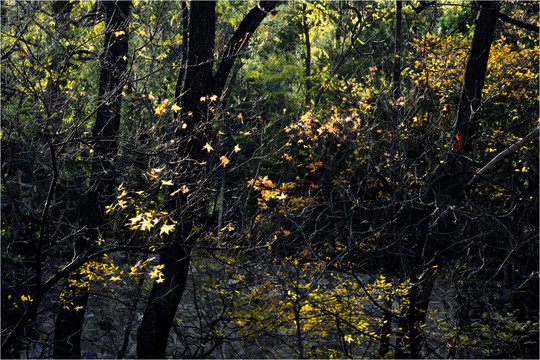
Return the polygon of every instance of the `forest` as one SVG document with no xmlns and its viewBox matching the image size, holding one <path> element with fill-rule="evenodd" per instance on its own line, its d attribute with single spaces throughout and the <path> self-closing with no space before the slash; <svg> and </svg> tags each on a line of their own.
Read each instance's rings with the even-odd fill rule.
<svg viewBox="0 0 540 360">
<path fill-rule="evenodd" d="M 403 358 L 539 358 L 539 1 L 328 1 L 234 1 L 2 0 L 1 5 L 1 358 Z"/>
</svg>

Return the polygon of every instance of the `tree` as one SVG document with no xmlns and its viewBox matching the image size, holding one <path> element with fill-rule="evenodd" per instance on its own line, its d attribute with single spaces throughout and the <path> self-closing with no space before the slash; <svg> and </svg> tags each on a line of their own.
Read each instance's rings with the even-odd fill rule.
<svg viewBox="0 0 540 360">
<path fill-rule="evenodd" d="M 305 358 L 400 357 L 405 358 L 532 357 L 538 350 L 538 259 L 529 255 L 538 251 L 538 81 L 537 4 L 526 2 L 284 2 L 237 2 L 6 2 L 2 3 L 2 127 L 0 133 L 2 152 L 2 356 L 44 358 L 56 357 Z"/>
<path fill-rule="evenodd" d="M 187 68 L 183 85 L 183 91 L 180 97 L 181 113 L 185 125 L 177 131 L 176 136 L 180 139 L 187 139 L 180 150 L 179 159 L 190 159 L 188 165 L 182 165 L 181 171 L 187 175 L 177 179 L 176 183 L 194 184 L 205 181 L 200 175 L 201 169 L 199 163 L 204 162 L 204 139 L 208 137 L 208 129 L 212 119 L 205 102 L 206 97 L 221 97 L 234 62 L 248 43 L 251 36 L 268 13 L 278 4 L 275 0 L 261 3 L 247 14 L 231 38 L 217 66 L 217 72 L 212 75 L 215 32 L 215 2 L 192 2 L 190 6 L 189 35 L 187 57 Z M 164 265 L 165 282 L 153 284 L 143 319 L 138 331 L 137 342 L 138 356 L 142 358 L 164 358 L 168 336 L 177 308 L 185 288 L 190 262 L 190 249 L 197 236 L 196 226 L 197 220 L 203 210 L 197 207 L 191 210 L 186 194 L 179 194 L 171 200 L 171 209 L 176 211 L 176 223 L 179 228 L 170 239 L 171 243 L 163 249 L 160 255 L 160 265 Z"/>
<path fill-rule="evenodd" d="M 106 24 L 104 44 L 104 52 L 99 82 L 99 91 L 96 122 L 93 126 L 92 135 L 95 142 L 90 177 L 90 186 L 85 199 L 80 205 L 80 212 L 82 216 L 82 223 L 85 230 L 83 235 L 77 238 L 75 246 L 76 256 L 84 257 L 96 252 L 95 242 L 99 242 L 103 235 L 100 229 L 106 224 L 105 213 L 105 206 L 111 202 L 116 188 L 115 174 L 113 161 L 118 151 L 117 141 L 120 124 L 122 101 L 121 92 L 127 81 L 126 73 L 128 61 L 129 17 L 131 1 L 107 1 L 103 3 Z M 68 281 L 66 291 L 70 298 L 60 312 L 56 320 L 55 329 L 55 344 L 53 357 L 58 358 L 81 358 L 80 340 L 86 307 L 88 302 L 88 289 L 80 291 L 78 282 L 82 281 L 82 277 L 75 273 Z"/>
</svg>

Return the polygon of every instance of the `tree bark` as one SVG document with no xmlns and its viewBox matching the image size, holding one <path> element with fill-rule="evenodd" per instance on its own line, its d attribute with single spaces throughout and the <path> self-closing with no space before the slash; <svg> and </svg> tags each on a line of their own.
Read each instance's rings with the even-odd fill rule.
<svg viewBox="0 0 540 360">
<path fill-rule="evenodd" d="M 92 133 L 95 143 L 92 163 L 90 185 L 85 201 L 81 204 L 80 212 L 85 231 L 83 236 L 77 239 L 75 247 L 78 257 L 86 256 L 95 252 L 97 249 L 95 244 L 100 237 L 100 229 L 105 223 L 105 205 L 110 202 L 115 190 L 115 177 L 113 160 L 118 151 L 117 139 L 120 122 L 122 98 L 121 91 L 127 66 L 128 46 L 128 23 L 131 1 L 104 1 L 106 27 L 104 43 L 104 54 L 101 67 L 99 89 L 97 118 Z M 81 358 L 80 347 L 83 322 L 88 299 L 88 289 L 78 290 L 74 287 L 67 285 L 65 289 L 68 293 L 76 293 L 72 303 L 62 308 L 56 320 L 55 327 L 55 340 L 53 354 L 54 358 Z M 84 280 L 77 274 L 73 274 L 69 279 L 77 281 Z"/>
<path fill-rule="evenodd" d="M 305 67 L 304 71 L 305 83 L 305 92 L 306 90 L 305 99 L 305 106 L 308 107 L 311 101 L 311 93 L 312 85 L 310 77 L 311 75 L 311 51 L 310 32 L 309 25 L 307 21 L 307 3 L 302 4 L 302 16 L 303 14 L 302 23 L 303 31 L 304 33 L 306 50 L 305 55 Z"/>
<path fill-rule="evenodd" d="M 449 152 L 444 170 L 445 174 L 436 179 L 432 184 L 433 191 L 428 202 L 433 202 L 439 211 L 433 212 L 434 208 L 429 210 L 433 213 L 431 220 L 430 231 L 425 238 L 419 245 L 416 252 L 417 261 L 415 267 L 415 273 L 419 279 L 413 281 L 410 294 L 409 319 L 408 329 L 409 335 L 408 347 L 412 358 L 420 356 L 423 341 L 422 326 L 425 322 L 430 299 L 435 282 L 436 269 L 444 263 L 444 255 L 441 251 L 457 240 L 454 235 L 456 228 L 452 207 L 462 199 L 465 193 L 466 185 L 472 176 L 467 171 L 471 165 L 466 155 L 470 154 L 474 137 L 478 128 L 478 113 L 481 107 L 481 97 L 486 75 L 490 49 L 493 41 L 497 17 L 489 10 L 497 8 L 498 2 L 481 1 L 478 15 L 464 75 L 464 82 L 457 116 L 454 128 L 454 135 L 458 133 L 460 142 L 458 150 Z M 407 355 L 398 351 L 397 358 Z"/>
<path fill-rule="evenodd" d="M 478 128 L 479 119 L 478 115 L 481 105 L 482 92 L 486 76 L 487 66 L 497 18 L 490 10 L 498 8 L 498 2 L 482 1 L 480 5 L 480 11 L 476 20 L 476 24 L 464 76 L 464 82 L 454 128 L 454 138 L 462 142 L 448 156 L 445 171 L 447 175 L 445 179 L 439 182 L 436 193 L 441 195 L 446 194 L 450 196 L 455 196 L 460 193 L 467 182 L 470 175 L 463 173 L 470 165 L 465 155 L 471 152 L 474 138 Z"/>
<path fill-rule="evenodd" d="M 393 127 L 397 128 L 400 122 L 400 112 L 398 102 L 401 95 L 401 55 L 402 33 L 402 1 L 396 0 L 395 43 L 394 59 L 392 81 L 392 95 L 394 102 L 392 109 L 392 117 Z M 389 279 L 395 266 L 396 261 L 395 256 L 390 249 L 394 248 L 393 244 L 397 241 L 396 219 L 398 212 L 397 206 L 400 206 L 400 199 L 398 194 L 393 188 L 392 195 L 392 203 L 388 205 L 387 212 L 390 236 L 388 236 L 383 247 L 390 250 L 386 256 L 382 258 L 384 275 Z M 391 291 L 385 290 L 386 299 L 384 305 L 389 311 L 384 314 L 384 322 L 381 328 L 381 341 L 379 351 L 379 355 L 382 359 L 388 354 L 390 347 L 390 338 L 392 330 L 392 323 L 393 317 L 391 311 L 392 304 Z M 395 174 L 399 171 L 394 164 L 391 169 L 390 175 L 392 180 L 391 183 L 392 189 L 396 184 Z M 389 150 L 391 154 L 399 150 L 394 142 Z"/>
<path fill-rule="evenodd" d="M 185 161 L 181 173 L 185 174 L 178 183 L 189 184 L 202 183 L 201 166 L 196 164 L 204 161 L 203 148 L 208 131 L 207 126 L 209 122 L 206 102 L 200 101 L 201 97 L 216 95 L 220 97 L 236 59 L 247 45 L 251 36 L 271 9 L 277 5 L 277 1 L 261 2 L 247 14 L 231 38 L 223 55 L 216 74 L 212 76 L 216 19 L 215 8 L 215 1 L 192 1 L 190 7 L 189 32 L 187 58 L 187 67 L 181 92 L 175 92 L 180 99 L 182 109 L 180 115 L 186 125 L 174 135 L 185 143 L 178 153 L 179 159 L 190 159 Z M 154 283 L 149 298 L 142 321 L 137 333 L 137 354 L 139 358 L 164 358 L 169 333 L 173 323 L 177 308 L 185 288 L 189 269 L 191 248 L 197 236 L 193 226 L 199 215 L 188 198 L 189 194 L 179 194 L 169 201 L 169 207 L 177 223 L 176 231 L 162 251 L 160 257 L 160 264 L 165 265 L 163 271 L 165 279 L 164 283 Z M 177 83 L 176 90 L 181 87 Z"/>
<path fill-rule="evenodd" d="M 177 307 L 181 299 L 186 284 L 190 260 L 190 245 L 193 241 L 193 223 L 197 214 L 189 209 L 181 209 L 188 206 L 188 194 L 179 194 L 175 199 L 171 199 L 169 206 L 177 222 L 177 229 L 171 238 L 169 243 L 160 253 L 160 265 L 164 265 L 163 272 L 165 281 L 161 283 L 154 283 L 149 298 L 142 321 L 137 333 L 137 358 L 165 358 L 168 336 L 174 320 Z M 185 128 L 178 130 L 177 137 L 187 139 L 178 154 L 180 158 L 188 158 L 196 161 L 189 161 L 182 172 L 185 176 L 178 181 L 185 184 L 194 184 L 199 177 L 200 166 L 195 163 L 203 160 L 203 144 L 200 131 L 195 128 L 205 120 L 204 103 L 200 101 L 200 97 L 208 95 L 209 86 L 212 76 L 214 42 L 215 38 L 215 1 L 192 2 L 190 9 L 189 35 L 187 57 L 187 66 L 184 84 L 180 99 L 182 108 L 181 117 L 186 124 Z"/>
</svg>

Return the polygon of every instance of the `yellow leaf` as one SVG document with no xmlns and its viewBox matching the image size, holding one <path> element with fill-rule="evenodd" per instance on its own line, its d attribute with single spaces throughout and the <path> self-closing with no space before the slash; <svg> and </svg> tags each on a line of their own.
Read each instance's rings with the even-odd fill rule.
<svg viewBox="0 0 540 360">
<path fill-rule="evenodd" d="M 173 186 L 174 185 L 172 181 L 168 180 L 162 180 L 162 185 L 171 186 Z"/>
<path fill-rule="evenodd" d="M 114 32 L 115 37 L 119 37 L 126 34 L 124 30 L 122 30 Z"/>
<path fill-rule="evenodd" d="M 168 235 L 172 230 L 174 230 L 175 225 L 173 224 L 171 225 L 165 224 L 161 227 L 160 234 L 161 236 L 164 233 Z"/>
<path fill-rule="evenodd" d="M 151 221 L 153 219 L 149 218 L 147 218 L 143 220 L 140 226 L 140 230 L 145 231 L 145 230 L 149 230 L 154 226 Z"/>
<path fill-rule="evenodd" d="M 155 109 L 155 114 L 157 115 L 161 115 L 166 112 L 166 103 L 164 103 L 162 104 Z"/>
<path fill-rule="evenodd" d="M 242 150 L 241 149 L 239 145 L 240 144 L 236 144 L 233 150 L 234 152 L 238 152 Z"/>
<path fill-rule="evenodd" d="M 204 96 L 200 98 L 201 103 L 202 102 L 206 101 L 206 96 L 205 98 Z"/>
<path fill-rule="evenodd" d="M 275 197 L 279 200 L 282 200 L 287 198 L 287 195 L 282 192 L 281 193 L 281 194 Z"/>
<path fill-rule="evenodd" d="M 259 180 L 262 185 L 269 187 L 274 187 L 274 183 L 265 175 L 264 177 L 260 177 Z"/>
<path fill-rule="evenodd" d="M 117 276 L 114 276 L 109 279 L 112 281 L 120 281 L 121 279 L 121 278 Z"/>
<path fill-rule="evenodd" d="M 230 160 L 225 156 L 221 156 L 220 159 L 222 166 L 225 167 L 229 162 L 230 164 Z"/>
<path fill-rule="evenodd" d="M 213 95 L 210 97 L 210 101 L 217 101 L 218 97 L 217 95 Z"/>
<path fill-rule="evenodd" d="M 214 150 L 211 145 L 207 142 L 203 147 L 203 149 L 207 151 L 208 152 L 210 152 Z"/>
<path fill-rule="evenodd" d="M 176 113 L 182 109 L 182 108 L 175 103 L 175 105 L 174 103 L 171 107 L 171 110 L 175 112 Z"/>
<path fill-rule="evenodd" d="M 142 219 L 142 214 L 141 214 L 137 215 L 137 216 L 130 219 L 129 219 L 132 223 L 132 225 L 138 222 Z"/>
</svg>

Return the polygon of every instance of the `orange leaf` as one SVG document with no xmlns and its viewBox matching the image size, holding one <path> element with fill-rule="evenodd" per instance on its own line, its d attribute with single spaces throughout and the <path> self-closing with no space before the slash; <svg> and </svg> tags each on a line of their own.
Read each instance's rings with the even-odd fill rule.
<svg viewBox="0 0 540 360">
<path fill-rule="evenodd" d="M 221 156 L 220 159 L 222 166 L 225 167 L 229 162 L 230 164 L 230 160 L 225 156 Z"/>
</svg>

